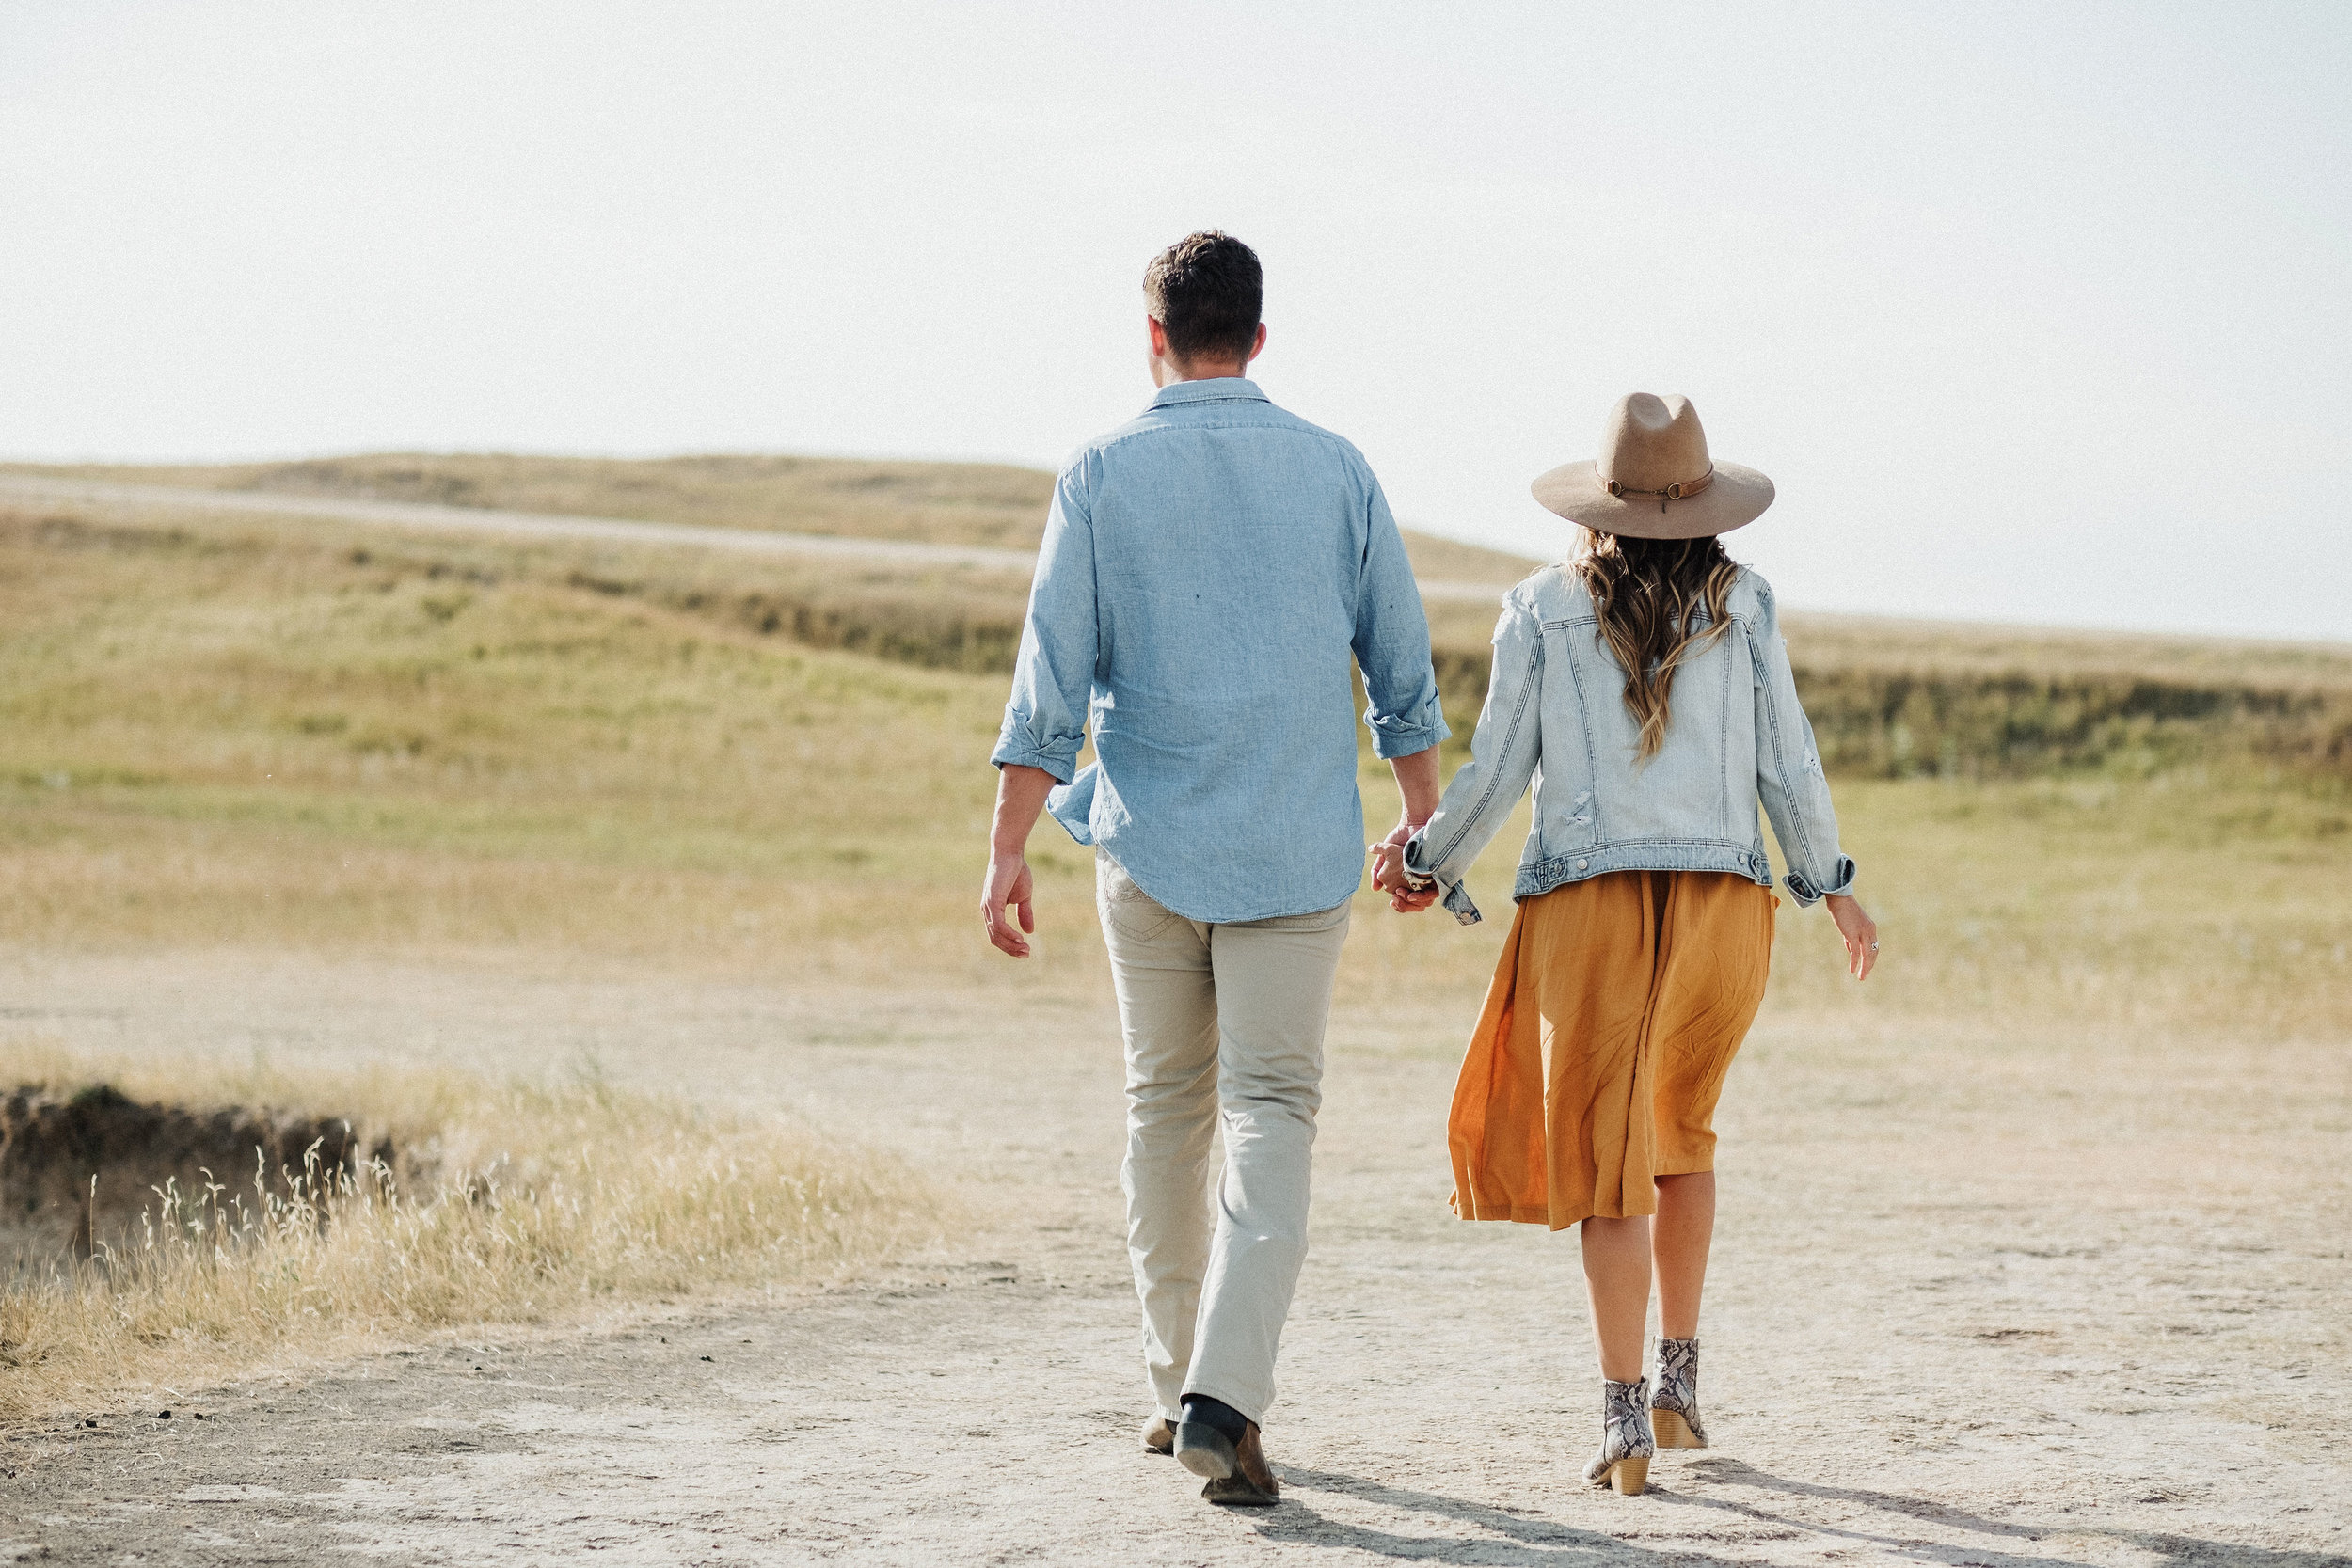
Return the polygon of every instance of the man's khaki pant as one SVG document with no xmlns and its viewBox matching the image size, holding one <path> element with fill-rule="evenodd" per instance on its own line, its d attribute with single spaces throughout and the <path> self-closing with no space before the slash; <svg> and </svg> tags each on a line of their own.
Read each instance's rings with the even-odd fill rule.
<svg viewBox="0 0 2352 1568">
<path fill-rule="evenodd" d="M 1221 926 L 1191 921 L 1150 899 L 1108 856 L 1099 856 L 1098 896 L 1125 1037 L 1128 1142 L 1122 1171 L 1131 1259 L 1143 1309 L 1145 1361 L 1161 1414 L 1174 1421 L 1184 1393 L 1206 1393 L 1259 1421 L 1272 1402 L 1278 1343 L 1306 1251 L 1311 1148 L 1319 1105 L 1323 1043 L 1336 968 L 1350 915 L 1347 904 L 1315 913 Z M 1209 1156 L 1221 1108 L 1225 1141 L 1224 1168 L 1211 1193 Z"/>
</svg>

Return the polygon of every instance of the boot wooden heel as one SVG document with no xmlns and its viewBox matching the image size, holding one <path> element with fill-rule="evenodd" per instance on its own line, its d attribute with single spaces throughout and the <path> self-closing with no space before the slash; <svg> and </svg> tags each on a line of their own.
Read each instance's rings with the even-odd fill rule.
<svg viewBox="0 0 2352 1568">
<path fill-rule="evenodd" d="M 1653 1406 L 1651 1414 L 1656 1444 L 1659 1449 L 1703 1449 L 1708 1446 L 1692 1430 L 1680 1412 Z"/>
<path fill-rule="evenodd" d="M 1621 1496 L 1641 1496 L 1645 1489 L 1648 1471 L 1657 1446 L 1652 1433 L 1646 1384 L 1639 1380 L 1631 1383 L 1603 1382 L 1604 1419 L 1600 1450 L 1583 1469 L 1584 1479 L 1595 1487 L 1613 1488 Z"/>
<path fill-rule="evenodd" d="M 1707 1431 L 1700 1415 L 1697 1393 L 1699 1342 L 1694 1338 L 1661 1338 L 1659 1342 L 1659 1377 L 1650 1407 L 1658 1449 L 1704 1449 L 1708 1446 Z"/>
</svg>

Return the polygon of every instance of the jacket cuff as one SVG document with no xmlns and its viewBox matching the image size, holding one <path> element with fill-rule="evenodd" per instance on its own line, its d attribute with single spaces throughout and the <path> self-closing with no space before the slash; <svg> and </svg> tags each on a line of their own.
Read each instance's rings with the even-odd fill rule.
<svg viewBox="0 0 2352 1568">
<path fill-rule="evenodd" d="M 1427 877 L 1434 875 L 1434 868 L 1422 863 L 1422 857 L 1426 846 L 1427 831 L 1424 827 L 1415 831 L 1408 838 L 1403 847 L 1402 858 L 1405 869 L 1413 876 Z"/>
<path fill-rule="evenodd" d="M 1458 924 L 1466 926 L 1480 923 L 1483 916 L 1462 882 L 1457 881 L 1445 891 L 1443 905 L 1455 918 Z M 1426 829 L 1415 832 L 1406 843 L 1403 852 L 1404 868 L 1413 877 L 1433 878 L 1435 869 L 1419 863 L 1426 843 Z"/>
<path fill-rule="evenodd" d="M 1852 858 L 1841 855 L 1836 865 L 1835 885 L 1818 889 L 1802 872 L 1791 869 L 1785 878 L 1787 887 L 1801 907 L 1809 907 L 1829 895 L 1849 895 L 1855 880 L 1857 867 Z"/>
<path fill-rule="evenodd" d="M 1422 721 L 1416 722 L 1398 716 L 1372 713 L 1367 715 L 1367 722 L 1373 733 L 1374 749 L 1377 757 L 1385 761 L 1415 754 L 1441 743 L 1451 733 L 1437 704 L 1426 705 Z"/>
</svg>

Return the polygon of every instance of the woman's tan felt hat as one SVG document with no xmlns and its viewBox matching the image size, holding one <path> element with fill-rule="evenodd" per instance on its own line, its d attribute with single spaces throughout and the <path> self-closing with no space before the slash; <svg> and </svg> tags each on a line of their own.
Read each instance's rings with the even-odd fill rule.
<svg viewBox="0 0 2352 1568">
<path fill-rule="evenodd" d="M 1716 535 L 1743 526 L 1764 512 L 1775 499 L 1772 482 L 1753 468 L 1711 461 L 1699 418 L 1687 397 L 1632 393 L 1616 403 L 1604 428 L 1598 457 L 1552 468 L 1532 482 L 1533 496 L 1548 510 L 1600 531 L 1634 537 L 1685 539 Z"/>
</svg>

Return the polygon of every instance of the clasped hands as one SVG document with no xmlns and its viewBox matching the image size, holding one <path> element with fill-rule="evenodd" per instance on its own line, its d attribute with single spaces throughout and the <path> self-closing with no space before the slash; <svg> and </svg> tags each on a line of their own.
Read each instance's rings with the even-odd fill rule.
<svg viewBox="0 0 2352 1568">
<path fill-rule="evenodd" d="M 1442 892 L 1432 881 L 1417 888 L 1404 866 L 1404 847 L 1420 827 L 1408 821 L 1402 822 L 1384 839 L 1366 847 L 1371 860 L 1374 886 L 1391 895 L 1391 909 L 1399 912 L 1422 912 L 1438 900 Z"/>
</svg>

